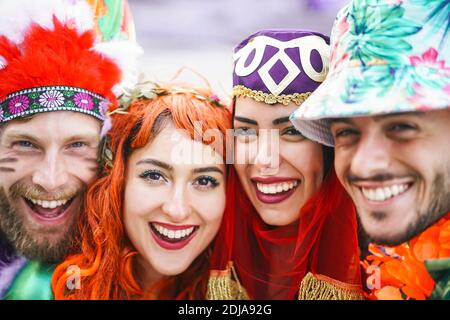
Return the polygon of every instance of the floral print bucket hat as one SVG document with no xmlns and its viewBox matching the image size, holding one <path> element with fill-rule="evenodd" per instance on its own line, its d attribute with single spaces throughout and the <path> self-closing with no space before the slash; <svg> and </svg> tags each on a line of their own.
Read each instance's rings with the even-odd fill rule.
<svg viewBox="0 0 450 320">
<path fill-rule="evenodd" d="M 291 120 L 299 131 L 308 138 L 331 147 L 334 143 L 329 126 L 329 119 L 445 109 L 450 107 L 450 0 L 353 0 L 338 13 L 331 35 L 331 47 L 330 70 L 326 79 L 319 87 L 291 116 Z"/>
</svg>

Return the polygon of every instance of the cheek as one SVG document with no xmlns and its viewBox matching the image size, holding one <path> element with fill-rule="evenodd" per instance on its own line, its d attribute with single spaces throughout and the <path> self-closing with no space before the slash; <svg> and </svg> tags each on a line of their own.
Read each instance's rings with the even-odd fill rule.
<svg viewBox="0 0 450 320">
<path fill-rule="evenodd" d="M 77 174 L 77 177 L 87 185 L 88 185 L 95 181 L 97 177 L 97 167 L 96 166 L 92 166 L 85 168 L 84 174 Z"/>
<path fill-rule="evenodd" d="M 349 172 L 351 164 L 351 157 L 348 152 L 347 152 L 340 148 L 336 148 L 335 151 L 335 158 L 334 163 L 336 174 L 338 178 L 343 185 L 345 185 L 345 179 L 344 179 L 346 172 Z"/>
<path fill-rule="evenodd" d="M 83 158 L 72 158 L 66 159 L 66 169 L 69 173 L 85 183 L 85 184 L 89 184 L 93 182 L 97 177 L 98 168 L 98 164 L 95 157 L 91 157 L 92 160 L 88 160 Z"/>
<path fill-rule="evenodd" d="M 157 199 L 164 199 L 164 195 L 160 194 L 157 189 L 145 185 L 145 183 L 140 182 L 139 179 L 132 179 L 127 182 L 125 188 L 124 197 L 124 205 L 125 217 L 129 219 L 136 219 L 149 218 L 152 213 L 158 208 L 159 204 Z"/>
<path fill-rule="evenodd" d="M 308 141 L 303 141 L 297 144 L 293 143 L 280 143 L 280 154 L 282 159 L 287 162 L 305 179 L 307 184 L 320 185 L 323 178 L 323 166 L 324 168 L 323 160 L 322 147 L 314 142 Z"/>
<path fill-rule="evenodd" d="M 158 199 L 147 191 L 145 187 L 140 186 L 140 184 L 135 181 L 127 182 L 124 194 L 124 199 L 123 220 L 126 233 L 135 247 L 140 251 L 143 251 L 148 242 L 149 232 L 149 226 L 148 224 L 157 205 L 151 199 Z"/>
<path fill-rule="evenodd" d="M 251 144 L 247 144 L 237 141 L 236 140 L 235 148 L 234 167 L 240 181 L 246 190 L 249 182 L 248 169 L 251 168 L 251 159 L 250 152 L 252 148 Z"/>
<path fill-rule="evenodd" d="M 215 233 L 218 229 L 220 225 L 223 215 L 225 208 L 226 199 L 225 198 L 225 188 L 220 186 L 220 190 L 214 190 L 214 192 L 201 198 L 195 199 L 195 202 L 193 202 L 193 206 L 194 212 L 197 212 L 202 222 L 206 227 L 210 231 Z"/>
<path fill-rule="evenodd" d="M 17 153 L 9 154 L 2 154 L 0 149 L 0 160 L 5 159 L 0 165 L 0 185 L 7 190 L 10 186 L 19 181 L 23 179 L 29 178 L 33 173 L 35 169 L 42 161 L 41 157 L 35 156 L 28 156 L 18 155 Z M 14 159 L 14 161 L 8 161 L 8 159 Z"/>
<path fill-rule="evenodd" d="M 0 173 L 0 188 L 2 188 L 7 192 L 14 183 L 22 179 L 24 176 L 22 172 L 18 172 L 16 171 L 14 172 L 4 173 Z"/>
<path fill-rule="evenodd" d="M 258 140 L 256 139 L 252 140 L 254 141 L 246 142 L 246 143 L 239 140 L 240 139 L 235 139 L 235 143 L 234 152 L 235 152 L 234 159 L 234 163 L 241 166 L 248 165 L 252 164 L 257 153 L 258 149 Z"/>
</svg>

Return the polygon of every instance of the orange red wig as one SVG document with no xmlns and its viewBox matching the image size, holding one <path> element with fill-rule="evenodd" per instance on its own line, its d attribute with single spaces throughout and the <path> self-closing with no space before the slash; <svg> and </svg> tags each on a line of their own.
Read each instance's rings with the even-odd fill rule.
<svg viewBox="0 0 450 320">
<path fill-rule="evenodd" d="M 78 244 L 80 253 L 70 256 L 55 269 L 52 282 L 55 299 L 138 299 L 147 298 L 170 299 L 204 299 L 209 275 L 209 248 L 197 258 L 185 272 L 177 276 L 170 277 L 157 285 L 161 293 L 156 297 L 144 291 L 139 285 L 133 273 L 134 257 L 139 254 L 133 247 L 127 237 L 122 221 L 122 213 L 127 161 L 130 154 L 135 150 L 143 147 L 152 141 L 158 133 L 161 117 L 168 116 L 176 128 L 185 130 L 194 138 L 197 128 L 196 123 L 201 124 L 203 132 L 209 129 L 218 129 L 224 136 L 231 125 L 230 112 L 224 107 L 219 107 L 207 99 L 200 99 L 198 95 L 192 93 L 193 88 L 184 84 L 167 84 L 163 86 L 169 94 L 157 96 L 153 99 L 139 99 L 132 102 L 125 114 L 117 113 L 112 115 L 113 128 L 108 133 L 109 147 L 114 155 L 112 168 L 104 168 L 104 174 L 88 189 L 86 201 L 86 214 L 80 216 L 79 227 L 81 238 Z M 66 272 L 71 265 L 79 267 L 80 285 L 79 289 L 69 291 L 66 284 L 74 276 Z M 203 96 L 208 97 L 213 95 L 208 89 L 194 89 Z M 170 93 L 175 86 L 185 88 L 185 92 Z M 203 140 L 206 145 L 215 142 Z M 225 149 L 225 138 L 221 147 Z"/>
</svg>

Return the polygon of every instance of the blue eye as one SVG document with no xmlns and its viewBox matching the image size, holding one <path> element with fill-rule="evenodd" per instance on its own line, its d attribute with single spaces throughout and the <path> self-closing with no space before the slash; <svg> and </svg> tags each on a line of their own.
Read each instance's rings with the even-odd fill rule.
<svg viewBox="0 0 450 320">
<path fill-rule="evenodd" d="M 243 128 L 239 128 L 235 129 L 235 135 L 238 136 L 250 136 L 255 135 L 257 134 L 255 129 L 250 128 L 246 127 L 241 127 Z"/>
<path fill-rule="evenodd" d="M 207 188 L 208 189 L 217 187 L 219 184 L 219 182 L 214 178 L 210 176 L 199 176 L 193 184 L 203 189 Z"/>
<path fill-rule="evenodd" d="M 167 181 L 162 172 L 158 170 L 147 170 L 139 175 L 139 177 L 149 181 L 152 182 L 158 182 Z"/>
<path fill-rule="evenodd" d="M 87 145 L 83 142 L 75 142 L 69 145 L 71 146 L 69 147 L 74 148 L 81 148 Z"/>
<path fill-rule="evenodd" d="M 36 148 L 36 146 L 32 143 L 30 141 L 24 140 L 20 140 L 22 141 L 17 141 L 13 143 L 13 147 L 14 145 L 24 148 Z"/>
</svg>

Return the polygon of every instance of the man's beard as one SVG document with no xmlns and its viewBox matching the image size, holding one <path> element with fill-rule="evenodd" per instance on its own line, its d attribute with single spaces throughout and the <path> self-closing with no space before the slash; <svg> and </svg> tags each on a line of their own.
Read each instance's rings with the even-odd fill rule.
<svg viewBox="0 0 450 320">
<path fill-rule="evenodd" d="M 438 173 L 431 188 L 430 201 L 429 206 L 422 212 L 416 211 L 416 219 L 410 224 L 405 232 L 399 235 L 393 237 L 379 236 L 371 236 L 369 233 L 370 242 L 383 245 L 392 246 L 400 245 L 410 240 L 438 221 L 441 218 L 448 213 L 450 213 L 450 165 L 449 168 L 442 173 Z M 373 215 L 378 215 L 380 219 L 385 218 L 386 213 L 382 212 L 374 212 Z"/>
<path fill-rule="evenodd" d="M 0 188 L 0 235 L 20 254 L 31 260 L 37 260 L 45 263 L 54 264 L 62 261 L 67 255 L 73 243 L 73 240 L 77 238 L 76 233 L 78 232 L 76 226 L 78 213 L 75 217 L 69 217 L 67 223 L 70 225 L 64 225 L 66 232 L 61 232 L 60 227 L 43 227 L 38 229 L 40 241 L 37 239 L 35 232 L 28 230 L 25 224 L 26 213 L 19 214 L 11 203 L 17 202 L 24 195 L 48 194 L 37 190 L 41 189 L 36 186 L 27 186 L 19 182 L 10 187 L 9 197 L 3 188 Z M 73 190 L 65 192 L 66 194 L 79 195 L 83 199 L 85 189 L 84 185 L 81 192 L 79 191 L 80 187 L 77 188 L 78 191 Z M 46 235 L 47 234 L 51 235 L 57 233 L 58 230 L 61 235 L 59 239 L 50 241 Z M 78 212 L 83 212 L 81 207 Z M 35 198 L 40 198 L 36 195 Z"/>
</svg>

